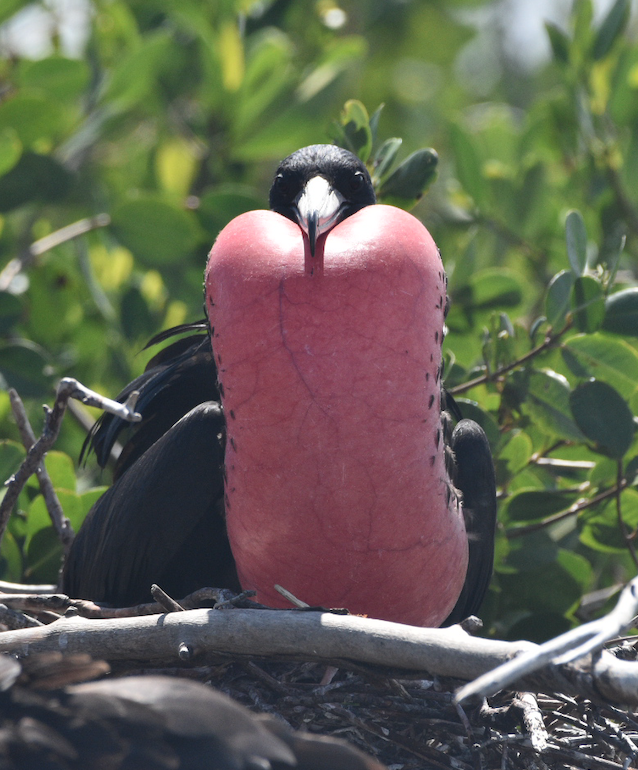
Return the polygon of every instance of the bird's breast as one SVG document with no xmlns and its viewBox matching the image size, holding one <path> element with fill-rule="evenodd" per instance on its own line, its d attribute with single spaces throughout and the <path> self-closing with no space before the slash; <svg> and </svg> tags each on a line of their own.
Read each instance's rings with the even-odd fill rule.
<svg viewBox="0 0 638 770">
<path fill-rule="evenodd" d="M 283 602 L 272 586 L 279 583 L 310 605 L 346 606 L 353 612 L 422 625 L 437 625 L 447 616 L 460 591 L 466 571 L 467 544 L 460 511 L 450 491 L 444 464 L 440 419 L 440 362 L 445 300 L 445 276 L 438 251 L 426 229 L 411 215 L 389 206 L 369 206 L 338 225 L 324 240 L 323 272 L 311 275 L 305 268 L 302 232 L 294 223 L 272 212 L 251 212 L 234 220 L 220 235 L 211 252 L 206 278 L 207 301 L 227 425 L 226 464 L 226 503 L 228 531 L 243 587 L 258 589 L 258 600 L 275 606 Z"/>
</svg>

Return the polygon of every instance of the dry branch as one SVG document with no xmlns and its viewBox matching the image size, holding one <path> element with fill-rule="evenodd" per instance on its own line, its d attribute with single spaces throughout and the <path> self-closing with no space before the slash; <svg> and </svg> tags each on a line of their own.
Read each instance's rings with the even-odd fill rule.
<svg viewBox="0 0 638 770">
<path fill-rule="evenodd" d="M 57 439 L 69 399 L 76 399 L 87 405 L 98 407 L 128 421 L 138 422 L 143 418 L 135 410 L 135 404 L 139 394 L 134 390 L 126 403 L 122 404 L 102 396 L 84 386 L 73 378 L 63 378 L 58 385 L 53 409 L 45 405 L 45 422 L 42 434 L 29 449 L 25 459 L 18 470 L 6 483 L 7 491 L 0 505 L 0 543 L 12 510 L 29 477 L 35 473 L 42 464 L 45 456 Z"/>
<path fill-rule="evenodd" d="M 457 695 L 458 702 L 474 696 L 489 696 L 528 675 L 551 663 L 556 666 L 570 663 L 579 658 L 596 652 L 602 648 L 604 644 L 618 636 L 631 625 L 638 612 L 638 577 L 631 580 L 623 590 L 615 607 L 604 617 L 573 629 L 503 664 L 498 668 L 483 675 L 460 690 Z M 630 702 L 638 702 L 638 666 L 634 665 L 625 671 L 635 692 Z M 619 681 L 618 685 L 623 692 L 625 688 Z"/>
<path fill-rule="evenodd" d="M 36 474 L 45 503 L 54 528 L 62 544 L 65 557 L 68 553 L 75 535 L 74 531 L 69 520 L 65 515 L 54 489 L 53 485 L 46 468 L 43 457 L 40 465 L 36 469 Z M 20 433 L 23 445 L 28 452 L 37 441 L 22 401 L 17 392 L 13 388 L 9 390 L 9 395 L 13 414 Z"/>
<path fill-rule="evenodd" d="M 164 615 L 106 620 L 92 620 L 78 617 L 66 618 L 40 628 L 6 632 L 0 636 L 0 651 L 24 655 L 40 652 L 86 653 L 106 660 L 175 661 L 198 656 L 269 657 L 329 661 L 353 661 L 470 680 L 475 678 L 517 655 L 539 649 L 529 642 L 506 642 L 469 637 L 459 626 L 446 629 L 428 629 L 354 616 L 340 616 L 329 613 L 294 611 L 200 609 Z M 553 668 L 522 683 L 521 688 L 529 691 L 547 688 L 594 698 L 604 697 L 616 703 L 638 703 L 638 664 L 617 660 L 608 653 L 604 653 L 596 663 L 579 670 L 569 665 Z"/>
</svg>

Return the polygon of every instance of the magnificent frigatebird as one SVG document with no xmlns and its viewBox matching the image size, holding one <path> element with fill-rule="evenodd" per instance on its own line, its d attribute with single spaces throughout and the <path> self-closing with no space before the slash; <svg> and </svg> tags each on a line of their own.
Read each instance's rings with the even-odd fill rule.
<svg viewBox="0 0 638 770">
<path fill-rule="evenodd" d="M 455 622 L 478 611 L 491 577 L 496 506 L 494 472 L 486 436 L 475 422 L 462 419 L 452 432 L 453 402 L 443 390 L 441 346 L 447 309 L 447 281 L 437 246 L 420 221 L 400 209 L 377 204 L 368 170 L 356 156 L 333 145 L 313 145 L 292 154 L 279 165 L 270 193 L 271 211 L 252 211 L 235 218 L 219 235 L 210 254 L 205 279 L 207 321 L 162 333 L 152 343 L 194 329 L 201 333 L 175 341 L 149 362 L 147 370 L 118 396 L 122 401 L 134 390 L 141 391 L 137 406 L 144 419 L 126 444 L 116 467 L 114 484 L 90 511 L 65 565 L 63 588 L 68 594 L 120 605 L 146 600 L 153 582 L 178 598 L 203 585 L 256 589 L 258 601 L 277 607 L 285 603 L 273 586 L 278 583 L 311 605 L 345 606 L 354 612 L 423 626 Z M 102 467 L 125 423 L 105 415 L 91 439 Z"/>
</svg>

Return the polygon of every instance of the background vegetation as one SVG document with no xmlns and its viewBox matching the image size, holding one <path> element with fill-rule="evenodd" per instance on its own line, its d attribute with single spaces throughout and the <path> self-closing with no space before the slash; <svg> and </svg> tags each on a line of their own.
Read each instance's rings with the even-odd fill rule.
<svg viewBox="0 0 638 770">
<path fill-rule="evenodd" d="M 638 443 L 634 434 L 638 400 L 638 53 L 628 0 L 617 0 L 595 19 L 591 0 L 576 0 L 563 25 L 547 24 L 551 59 L 531 69 L 514 51 L 497 20 L 504 3 L 382 0 L 316 0 L 96 0 L 84 6 L 86 30 L 69 41 L 58 4 L 42 2 L 39 26 L 45 42 L 29 56 L 15 43 L 23 0 L 7 0 L 0 9 L 0 61 L 0 373 L 3 387 L 14 386 L 26 400 L 36 430 L 42 425 L 41 402 L 51 401 L 56 381 L 65 374 L 110 397 L 142 370 L 151 353 L 140 352 L 147 338 L 165 327 L 201 317 L 203 267 L 209 247 L 224 224 L 244 210 L 264 207 L 275 162 L 306 143 L 348 140 L 373 166 L 384 139 L 403 137 L 383 147 L 402 160 L 426 145 L 439 152 L 438 179 L 412 211 L 429 227 L 443 252 L 453 302 L 446 345 L 446 381 L 466 413 L 484 424 L 494 451 L 500 494 L 496 573 L 483 613 L 488 633 L 507 638 L 543 639 L 600 610 L 621 583 L 636 573 Z M 55 581 L 61 553 L 34 478 L 23 494 L 1 546 L 0 578 L 18 581 Z M 69 417 L 57 447 L 46 462 L 66 513 L 75 528 L 109 479 L 76 464 L 86 428 Z M 24 456 L 5 391 L 0 396 L 0 477 L 9 477 Z M 383 167 L 376 173 L 388 199 L 408 206 L 416 190 L 389 184 Z M 86 234 L 72 239 L 60 228 L 94 217 Z M 369 126 L 367 117 L 383 104 Z"/>
</svg>

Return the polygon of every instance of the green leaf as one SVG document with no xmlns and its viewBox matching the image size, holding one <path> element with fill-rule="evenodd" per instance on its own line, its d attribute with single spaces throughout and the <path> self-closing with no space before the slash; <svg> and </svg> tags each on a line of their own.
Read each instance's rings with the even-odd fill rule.
<svg viewBox="0 0 638 770">
<path fill-rule="evenodd" d="M 192 214 L 158 199 L 144 199 L 131 201 L 121 205 L 112 213 L 112 225 L 117 236 L 140 260 L 153 266 L 178 262 L 196 246 L 199 238 L 197 225 Z"/>
<path fill-rule="evenodd" d="M 435 180 L 438 161 L 437 153 L 431 149 L 422 149 L 413 153 L 398 166 L 380 187 L 379 196 L 381 202 L 407 209 L 412 208 L 422 196 L 425 190 Z"/>
<path fill-rule="evenodd" d="M 117 63 L 116 67 L 111 76 L 102 95 L 102 103 L 109 103 L 112 109 L 124 110 L 131 107 L 145 97 L 154 85 L 159 72 L 171 58 L 172 41 L 168 31 L 160 30 L 145 37 L 140 45 L 126 52 Z"/>
<path fill-rule="evenodd" d="M 0 4 L 0 23 L 3 23 L 25 6 L 30 4 L 31 0 L 3 0 L 2 4 Z"/>
<path fill-rule="evenodd" d="M 19 161 L 22 151 L 22 144 L 17 133 L 14 128 L 10 127 L 0 128 L 0 176 L 4 175 L 14 167 Z"/>
<path fill-rule="evenodd" d="M 402 142 L 402 138 L 390 138 L 384 142 L 376 153 L 372 161 L 374 180 L 381 180 L 390 169 L 394 162 Z"/>
<path fill-rule="evenodd" d="M 378 128 L 379 122 L 381 114 L 385 106 L 383 102 L 379 106 L 370 117 L 369 124 L 372 136 L 372 141 L 373 147 L 377 143 Z"/>
<path fill-rule="evenodd" d="M 484 204 L 486 196 L 486 181 L 483 175 L 478 152 L 474 143 L 469 134 L 462 129 L 459 124 L 455 123 L 450 126 L 450 138 L 456 162 L 457 175 L 464 189 L 474 200 L 475 204 L 479 207 Z"/>
<path fill-rule="evenodd" d="M 571 271 L 565 270 L 555 275 L 550 282 L 547 292 L 545 303 L 547 321 L 553 327 L 561 327 L 564 323 L 566 315 L 570 307 L 570 300 L 575 279 L 574 275 Z"/>
<path fill-rule="evenodd" d="M 22 558 L 21 552 L 12 533 L 5 530 L 0 548 L 0 579 L 12 582 L 21 582 L 23 577 Z"/>
<path fill-rule="evenodd" d="M 627 551 L 627 544 L 625 540 L 618 519 L 616 500 L 610 500 L 603 508 L 588 512 L 583 515 L 580 533 L 580 541 L 594 550 L 606 553 L 621 553 Z M 622 491 L 621 498 L 621 511 L 623 520 L 630 533 L 638 526 L 638 492 L 632 488 Z"/>
<path fill-rule="evenodd" d="M 471 306 L 476 309 L 488 309 L 500 307 L 516 307 L 521 303 L 523 294 L 522 287 L 517 277 L 512 273 L 506 270 L 494 268 L 488 268 L 472 275 L 469 284 L 472 294 Z"/>
<path fill-rule="evenodd" d="M 264 199 L 254 190 L 246 186 L 227 184 L 212 188 L 202 196 L 196 214 L 202 226 L 214 237 L 233 219 L 241 214 L 251 210 L 259 209 L 264 207 Z"/>
<path fill-rule="evenodd" d="M 527 466 L 533 451 L 533 446 L 532 441 L 528 435 L 522 431 L 513 434 L 510 439 L 498 455 L 498 461 L 506 463 L 508 473 L 511 477 Z"/>
<path fill-rule="evenodd" d="M 40 530 L 30 539 L 26 556 L 27 564 L 24 571 L 25 578 L 28 582 L 53 583 L 57 582 L 62 554 L 62 547 L 52 526 Z"/>
<path fill-rule="evenodd" d="M 0 291 L 0 335 L 5 336 L 12 330 L 22 315 L 22 303 L 20 299 L 11 293 L 4 291 Z"/>
<path fill-rule="evenodd" d="M 20 340 L 0 346 L 0 386 L 5 390 L 13 386 L 23 398 L 36 397 L 40 398 L 50 395 L 52 374 L 49 367 L 49 361 L 44 350 L 38 345 L 27 340 Z"/>
<path fill-rule="evenodd" d="M 573 373 L 582 378 L 603 380 L 613 386 L 625 399 L 629 399 L 638 389 L 638 354 L 627 342 L 599 333 L 594 334 L 580 335 L 568 339 L 560 348 L 564 359 Z"/>
<path fill-rule="evenodd" d="M 345 140 L 345 147 L 358 156 L 364 163 L 368 160 L 372 147 L 372 134 L 369 123 L 369 117 L 365 106 L 359 100 L 350 100 L 345 103 L 340 120 Z"/>
<path fill-rule="evenodd" d="M 616 0 L 597 31 L 592 49 L 592 56 L 595 61 L 604 58 L 610 51 L 616 41 L 623 32 L 629 19 L 630 9 L 630 5 L 629 0 Z"/>
<path fill-rule="evenodd" d="M 477 402 L 463 398 L 456 398 L 455 400 L 461 412 L 463 418 L 472 420 L 479 424 L 486 434 L 492 451 L 495 451 L 500 441 L 500 434 L 498 425 L 491 415 L 481 408 Z"/>
<path fill-rule="evenodd" d="M 21 62 L 19 77 L 23 87 L 41 89 L 46 95 L 55 99 L 66 99 L 79 97 L 88 86 L 91 74 L 88 64 L 84 61 L 77 59 L 70 59 L 57 56 L 36 60 Z"/>
<path fill-rule="evenodd" d="M 66 454 L 60 451 L 52 450 L 47 453 L 45 461 L 45 465 L 55 490 L 64 489 L 75 492 L 77 483 L 74 464 L 72 459 Z"/>
<path fill-rule="evenodd" d="M 601 452 L 615 458 L 621 458 L 628 450 L 633 440 L 634 430 L 633 416 L 626 402 L 614 388 L 606 383 L 596 380 L 591 380 L 576 387 L 570 395 L 570 404 L 573 416 L 580 430 L 591 441 L 595 442 Z"/>
<path fill-rule="evenodd" d="M 517 492 L 509 498 L 505 506 L 505 514 L 508 520 L 515 522 L 527 522 L 545 518 L 568 508 L 578 497 L 574 494 L 570 495 L 550 490 L 522 490 Z"/>
<path fill-rule="evenodd" d="M 0 443 L 0 486 L 13 475 L 17 471 L 25 457 L 26 453 L 24 447 L 15 441 L 7 440 L 2 440 Z M 4 489 L 0 489 L 0 492 L 4 492 Z"/>
<path fill-rule="evenodd" d="M 4 176 L 0 177 L 0 212 L 8 212 L 26 203 L 34 201 L 50 203 L 62 201 L 67 197 L 72 188 L 74 178 L 63 166 L 50 156 L 42 155 L 31 152 L 25 152 L 16 165 L 11 168 Z"/>
<path fill-rule="evenodd" d="M 582 276 L 587 268 L 587 236 L 584 221 L 579 211 L 575 210 L 571 210 L 567 215 L 565 224 L 566 232 L 566 240 L 568 257 L 571 268 L 575 276 Z"/>
<path fill-rule="evenodd" d="M 638 337 L 638 288 L 629 288 L 618 292 L 609 296 L 605 302 L 605 315 L 602 327 L 603 330 L 627 336 L 631 336 Z"/>
<path fill-rule="evenodd" d="M 30 147 L 39 139 L 50 139 L 59 133 L 65 121 L 64 114 L 60 104 L 52 99 L 45 98 L 44 96 L 24 94 L 12 97 L 0 104 L 0 129 L 13 128 L 23 146 Z"/>
<path fill-rule="evenodd" d="M 544 24 L 550 43 L 554 60 L 563 64 L 567 64 L 569 60 L 570 38 L 557 25 L 549 21 L 545 21 Z"/>
<path fill-rule="evenodd" d="M 540 428 L 559 438 L 574 441 L 583 441 L 583 436 L 573 418 L 570 407 L 570 391 L 569 384 L 564 377 L 550 370 L 532 372 L 529 379 L 528 392 L 528 399 L 525 403 L 525 407 Z"/>
<path fill-rule="evenodd" d="M 599 280 L 591 276 L 580 276 L 575 280 L 571 296 L 571 305 L 576 325 L 579 331 L 592 333 L 597 330 L 603 322 L 605 317 L 605 302 L 602 287 Z"/>
</svg>

